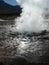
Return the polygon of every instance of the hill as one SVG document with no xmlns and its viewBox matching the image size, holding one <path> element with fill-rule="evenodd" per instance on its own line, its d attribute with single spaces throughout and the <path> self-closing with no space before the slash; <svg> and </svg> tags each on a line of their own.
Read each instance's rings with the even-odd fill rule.
<svg viewBox="0 0 49 65">
<path fill-rule="evenodd" d="M 20 14 L 21 10 L 20 6 L 19 5 L 13 6 L 6 3 L 2 0 L 0 0 L 0 14 Z"/>
</svg>

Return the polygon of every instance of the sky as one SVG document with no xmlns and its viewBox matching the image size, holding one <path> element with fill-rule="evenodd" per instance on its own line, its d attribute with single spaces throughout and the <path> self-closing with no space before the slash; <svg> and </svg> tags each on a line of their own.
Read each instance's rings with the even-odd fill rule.
<svg viewBox="0 0 49 65">
<path fill-rule="evenodd" d="M 14 6 L 19 4 L 15 1 L 17 0 L 3 0 L 7 3 L 13 5 Z"/>
</svg>

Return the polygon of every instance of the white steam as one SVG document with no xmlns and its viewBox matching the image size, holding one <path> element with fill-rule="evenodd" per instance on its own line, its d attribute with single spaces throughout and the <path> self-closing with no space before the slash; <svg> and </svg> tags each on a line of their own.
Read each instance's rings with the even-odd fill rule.
<svg viewBox="0 0 49 65">
<path fill-rule="evenodd" d="M 49 2 L 48 4 L 49 0 L 16 0 L 19 4 L 20 2 L 20 6 L 23 8 L 22 11 L 21 16 L 16 19 L 15 20 L 15 30 L 19 32 L 39 32 L 43 30 L 48 30 L 48 24 L 49 22 L 47 23 L 44 18 L 45 13 L 44 13 L 46 8 L 47 10 L 49 6 Z"/>
</svg>

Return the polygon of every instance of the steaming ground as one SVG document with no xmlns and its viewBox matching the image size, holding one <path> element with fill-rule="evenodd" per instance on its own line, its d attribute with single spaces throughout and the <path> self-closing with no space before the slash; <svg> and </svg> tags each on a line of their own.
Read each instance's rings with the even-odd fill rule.
<svg viewBox="0 0 49 65">
<path fill-rule="evenodd" d="M 41 62 L 46 63 L 48 62 L 49 64 L 49 57 L 48 59 L 49 55 L 49 32 L 47 31 L 49 27 L 48 24 L 49 26 L 49 20 L 45 18 L 44 20 L 45 13 L 47 13 L 47 9 L 44 9 L 48 7 L 47 5 L 48 1 L 49 0 L 40 0 L 42 1 L 38 0 L 34 1 L 36 0 L 23 0 L 25 1 L 21 0 L 20 1 L 16 0 L 22 5 L 20 6 L 24 9 L 22 9 L 22 13 L 19 15 L 22 15 L 14 20 L 16 21 L 12 21 L 16 23 L 13 25 L 9 24 L 11 25 L 7 24 L 11 21 L 8 21 L 6 25 L 4 24 L 3 26 L 1 23 L 0 28 L 0 58 L 10 58 L 8 57 L 12 58 L 16 58 L 17 60 L 18 57 L 25 58 L 28 62 L 33 63 L 31 62 L 39 63 L 43 63 Z M 6 22 L 5 19 L 4 22 Z M 4 60 L 5 62 L 7 61 L 5 60 Z"/>
<path fill-rule="evenodd" d="M 15 32 L 9 31 L 6 30 L 6 32 L 4 28 L 4 31 L 5 32 L 0 33 L 0 58 L 9 58 L 13 59 L 11 58 L 16 58 L 16 59 L 20 57 L 26 59 L 28 63 L 34 63 L 32 62 L 37 63 L 43 63 L 41 62 L 45 63 L 49 62 L 49 57 L 48 59 L 49 55 L 49 32 L 42 33 L 40 34 L 41 33 L 36 33 L 32 34 L 34 33 L 30 34 L 20 34 Z M 4 60 L 5 61 L 6 63 L 6 60 Z M 8 29 L 8 28 L 7 27 L 7 29 Z M 9 60 L 10 60 L 11 59 L 9 59 Z M 8 62 L 9 61 L 7 61 L 7 62 Z M 19 61 L 18 60 L 18 62 L 19 62 Z M 21 63 L 22 63 L 22 62 L 21 61 Z"/>
<path fill-rule="evenodd" d="M 1 58 L 1 60 L 0 61 L 3 61 L 2 59 L 6 58 L 7 60 L 8 58 L 14 59 L 15 58 L 17 59 L 17 58 L 24 58 L 28 63 L 33 63 L 34 62 L 34 63 L 42 63 L 43 62 L 46 63 L 46 62 L 49 62 L 49 58 L 48 57 L 49 57 L 49 32 L 45 31 L 40 33 L 30 33 L 28 34 L 28 32 L 22 34 L 22 33 L 19 33 L 17 31 L 15 31 L 14 30 L 13 31 L 11 29 L 13 29 L 13 27 L 15 27 L 15 25 L 12 24 L 9 25 L 10 22 L 12 22 L 12 21 L 8 21 L 8 22 L 4 20 L 4 23 L 0 21 L 0 58 Z M 9 62 L 11 60 L 9 59 L 9 61 L 4 60 L 5 62 Z M 17 61 L 19 63 L 19 61 Z M 21 63 L 23 63 L 21 62 Z M 14 21 L 13 22 L 14 22 Z M 7 22 L 7 23 L 6 22 Z M 5 24 L 6 23 L 6 24 Z"/>
</svg>

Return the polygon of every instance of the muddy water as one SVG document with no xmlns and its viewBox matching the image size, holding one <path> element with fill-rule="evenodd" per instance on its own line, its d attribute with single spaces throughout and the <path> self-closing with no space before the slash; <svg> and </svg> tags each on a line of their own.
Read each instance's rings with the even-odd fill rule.
<svg viewBox="0 0 49 65">
<path fill-rule="evenodd" d="M 1 25 L 0 23 L 0 58 L 14 58 L 21 57 L 26 59 L 27 61 L 32 63 L 33 62 L 37 63 L 41 62 L 39 63 L 43 62 L 46 63 L 44 62 L 49 62 L 49 57 L 48 59 L 49 55 L 49 32 L 46 32 L 46 33 L 42 35 L 43 34 L 36 34 L 38 33 L 34 34 L 33 33 L 28 35 L 29 34 L 25 35 L 27 34 L 20 34 L 16 32 L 13 31 L 13 32 L 10 30 L 14 24 L 14 21 L 3 21 L 1 22 L 0 20 Z M 12 22 L 13 22 L 13 23 L 12 24 Z M 5 23 L 6 23 L 6 24 L 5 25 Z M 2 61 L 2 60 L 1 59 L 1 61 Z"/>
</svg>

